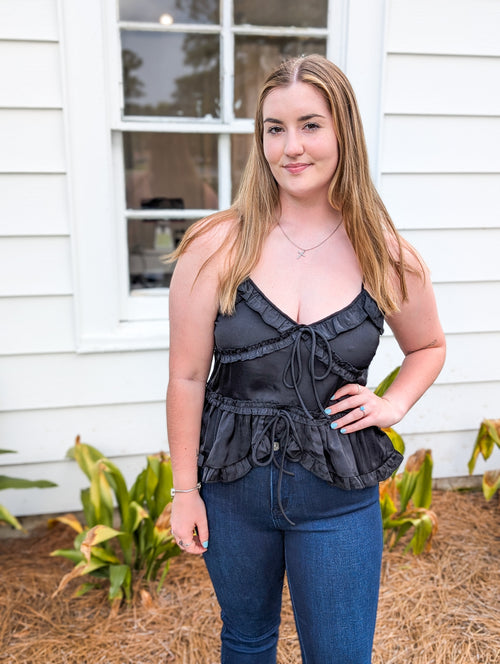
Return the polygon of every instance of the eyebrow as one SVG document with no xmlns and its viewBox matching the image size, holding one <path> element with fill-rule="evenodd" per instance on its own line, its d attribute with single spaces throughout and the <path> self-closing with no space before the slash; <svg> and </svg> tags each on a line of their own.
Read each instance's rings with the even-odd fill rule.
<svg viewBox="0 0 500 664">
<path fill-rule="evenodd" d="M 298 121 L 302 122 L 305 121 L 315 118 L 324 118 L 326 117 L 320 114 L 313 113 L 313 114 L 304 115 L 304 116 L 299 116 Z M 283 121 L 278 119 L 272 118 L 267 118 L 263 120 L 264 123 L 283 124 Z"/>
</svg>

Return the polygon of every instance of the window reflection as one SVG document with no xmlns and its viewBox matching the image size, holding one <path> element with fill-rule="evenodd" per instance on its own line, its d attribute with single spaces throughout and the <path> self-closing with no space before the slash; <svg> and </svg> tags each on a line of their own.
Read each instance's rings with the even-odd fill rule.
<svg viewBox="0 0 500 664">
<path fill-rule="evenodd" d="M 119 12 L 120 20 L 125 21 L 158 22 L 161 16 L 169 14 L 175 23 L 190 23 L 211 24 L 219 22 L 219 4 L 218 0 L 124 0 L 119 0 Z"/>
<path fill-rule="evenodd" d="M 191 134 L 172 134 L 125 132 L 123 138 L 126 178 L 126 204 L 128 209 L 154 210 L 199 209 L 218 209 L 217 149 L 217 137 L 213 135 Z M 185 230 L 194 221 L 170 216 L 175 218 L 128 219 L 128 236 L 130 289 L 158 287 L 169 286 L 172 266 L 163 264 L 159 258 L 177 246 Z"/>
<path fill-rule="evenodd" d="M 257 94 L 263 81 L 267 75 L 286 58 L 315 53 L 326 55 L 326 40 L 314 38 L 267 37 L 261 36 L 237 36 L 235 40 L 235 95 L 234 108 L 236 117 L 241 118 L 254 116 Z"/>
<path fill-rule="evenodd" d="M 144 202 L 153 198 L 182 199 L 182 207 L 193 209 L 216 209 L 218 204 L 217 155 L 217 137 L 213 135 L 199 134 L 173 134 L 126 132 L 123 134 L 126 175 L 126 199 L 128 208 L 136 209 L 145 208 Z"/>
<path fill-rule="evenodd" d="M 123 31 L 121 36 L 122 42 L 122 60 L 125 106 L 125 115 L 212 117 L 219 117 L 219 37 L 215 35 L 129 31 Z"/>
<path fill-rule="evenodd" d="M 127 227 L 129 266 L 130 290 L 136 290 L 150 288 L 164 288 L 169 287 L 174 265 L 170 263 L 166 263 L 161 259 L 177 247 L 188 227 L 192 224 L 195 220 L 175 219 L 162 220 L 154 219 L 129 219 Z M 159 199 L 150 200 L 152 209 L 171 209 L 179 202 L 174 199 Z"/>
<path fill-rule="evenodd" d="M 321 27 L 326 27 L 327 21 L 327 0 L 308 0 L 280 2 L 269 2 L 269 0 L 234 0 L 234 23 L 273 26 Z"/>
</svg>

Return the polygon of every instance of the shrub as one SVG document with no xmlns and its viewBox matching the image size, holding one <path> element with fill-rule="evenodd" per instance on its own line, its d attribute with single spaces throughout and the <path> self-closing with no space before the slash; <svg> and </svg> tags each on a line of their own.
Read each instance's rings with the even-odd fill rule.
<svg viewBox="0 0 500 664">
<path fill-rule="evenodd" d="M 405 552 L 412 550 L 414 554 L 419 554 L 424 550 L 430 550 L 432 538 L 437 530 L 437 516 L 430 508 L 432 501 L 432 456 L 430 450 L 420 449 L 409 457 L 404 470 L 402 474 L 391 477 L 380 484 L 380 498 L 383 526 L 385 533 L 385 542 L 391 549 L 413 527 L 414 532 L 409 542 L 405 548 Z"/>
<path fill-rule="evenodd" d="M 77 532 L 73 549 L 52 551 L 53 556 L 63 556 L 75 563 L 74 569 L 63 577 L 54 596 L 64 588 L 71 579 L 87 575 L 101 579 L 103 584 L 109 584 L 109 599 L 118 606 L 123 598 L 130 600 L 135 585 L 156 580 L 162 569 L 158 585 L 160 589 L 168 570 L 170 559 L 180 553 L 170 530 L 170 511 L 172 480 L 170 458 L 164 453 L 148 456 L 146 468 L 139 474 L 129 491 L 123 476 L 116 466 L 92 446 L 82 443 L 77 436 L 75 446 L 69 450 L 68 456 L 75 459 L 90 481 L 90 486 L 80 492 L 85 520 L 84 526 L 71 514 L 53 519 L 48 523 L 61 522 L 71 527 Z M 80 586 L 74 594 L 78 597 L 101 583 L 89 582 Z M 119 526 L 114 527 L 114 501 L 118 508 Z"/>
<path fill-rule="evenodd" d="M 431 450 L 420 449 L 409 457 L 403 473 L 398 475 L 396 470 L 391 477 L 380 484 L 379 488 L 383 527 L 385 532 L 384 541 L 390 548 L 394 547 L 401 538 L 409 532 L 411 528 L 415 529 L 413 535 L 405 548 L 405 552 L 411 549 L 414 554 L 419 554 L 425 549 L 430 550 L 432 538 L 437 530 L 437 518 L 434 512 L 429 509 L 432 501 L 432 470 L 433 464 Z M 399 373 L 400 367 L 397 367 L 381 382 L 374 392 L 378 396 L 382 397 L 385 392 Z M 405 451 L 405 445 L 401 436 L 392 428 L 382 429 L 390 438 L 394 446 L 402 455 Z"/>
</svg>

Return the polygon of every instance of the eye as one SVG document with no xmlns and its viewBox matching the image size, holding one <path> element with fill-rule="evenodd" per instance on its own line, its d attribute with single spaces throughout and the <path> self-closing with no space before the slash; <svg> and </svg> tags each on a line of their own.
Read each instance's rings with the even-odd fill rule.
<svg viewBox="0 0 500 664">
<path fill-rule="evenodd" d="M 318 123 L 312 122 L 308 122 L 304 127 L 305 130 L 309 131 L 313 131 L 320 128 Z"/>
<path fill-rule="evenodd" d="M 277 125 L 275 126 L 273 126 L 269 127 L 268 132 L 270 134 L 277 134 L 282 132 L 283 130 L 283 128 L 281 126 Z"/>
</svg>

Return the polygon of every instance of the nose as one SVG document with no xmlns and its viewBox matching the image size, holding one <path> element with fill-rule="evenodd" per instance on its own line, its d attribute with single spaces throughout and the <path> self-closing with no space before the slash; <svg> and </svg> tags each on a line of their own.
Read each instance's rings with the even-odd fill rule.
<svg viewBox="0 0 500 664">
<path fill-rule="evenodd" d="M 285 146 L 285 152 L 287 156 L 291 157 L 295 157 L 300 155 L 304 152 L 304 148 L 301 140 L 299 134 L 295 131 L 290 130 L 287 134 L 287 138 Z"/>
</svg>

